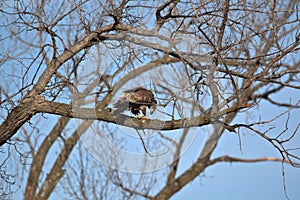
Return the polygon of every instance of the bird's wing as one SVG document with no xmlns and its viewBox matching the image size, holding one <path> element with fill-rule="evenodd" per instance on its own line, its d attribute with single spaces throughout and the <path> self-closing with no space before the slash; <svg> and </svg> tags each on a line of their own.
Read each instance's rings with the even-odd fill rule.
<svg viewBox="0 0 300 200">
<path fill-rule="evenodd" d="M 129 103 L 128 98 L 128 94 L 123 92 L 120 96 L 117 102 L 113 104 L 114 109 L 115 107 L 114 114 L 114 115 L 118 115 L 128 109 Z"/>
<path fill-rule="evenodd" d="M 112 105 L 116 108 L 117 108 L 121 106 L 123 106 L 123 104 L 124 104 L 128 105 L 129 101 L 128 97 L 128 93 L 124 93 L 124 91 L 119 97 L 119 98 L 117 102 Z"/>
<path fill-rule="evenodd" d="M 142 105 L 152 105 L 155 99 L 153 93 L 149 90 L 142 88 L 138 88 L 134 89 L 128 90 L 122 92 L 122 93 L 119 97 L 118 101 L 113 105 L 116 109 L 117 108 L 124 105 L 125 104 L 128 106 L 129 103 L 133 104 Z"/>
<path fill-rule="evenodd" d="M 151 105 L 153 103 L 154 97 L 153 93 L 151 91 L 144 89 L 138 89 L 133 92 L 128 93 L 128 101 L 131 103 L 139 104 L 144 105 Z"/>
</svg>

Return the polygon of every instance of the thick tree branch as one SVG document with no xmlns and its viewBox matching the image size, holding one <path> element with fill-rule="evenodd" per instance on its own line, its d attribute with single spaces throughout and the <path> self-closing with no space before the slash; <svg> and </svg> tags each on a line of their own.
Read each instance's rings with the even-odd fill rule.
<svg viewBox="0 0 300 200">
<path fill-rule="evenodd" d="M 90 108 L 81 108 L 73 106 L 73 107 L 67 104 L 54 102 L 45 101 L 39 105 L 37 109 L 37 113 L 46 113 L 64 116 L 72 118 L 76 118 L 88 120 L 99 120 L 124 126 L 131 127 L 138 129 L 143 129 L 166 130 L 172 130 L 190 127 L 202 126 L 210 123 L 210 114 L 208 114 L 191 119 L 185 118 L 187 119 L 179 119 L 175 120 L 167 121 L 144 119 L 143 120 L 121 114 L 121 115 L 117 117 L 113 116 L 110 108 L 105 109 L 97 110 Z"/>
<path fill-rule="evenodd" d="M 17 115 L 15 119 L 13 114 L 10 119 L 9 117 L 1 126 L 0 129 L 0 145 L 4 144 L 9 137 L 7 138 L 8 133 L 14 133 L 25 123 L 24 119 L 20 119 L 19 116 L 24 118 L 30 116 L 29 118 L 34 115 L 38 113 L 45 113 L 58 115 L 67 117 L 72 118 L 76 118 L 90 120 L 99 120 L 124 126 L 140 129 L 167 130 L 173 130 L 190 127 L 200 127 L 209 124 L 211 119 L 211 113 L 209 112 L 203 115 L 189 119 L 189 118 L 166 121 L 156 120 L 158 119 L 150 120 L 144 119 L 142 120 L 124 115 L 121 115 L 117 117 L 113 116 L 110 108 L 104 109 L 81 108 L 62 103 L 46 101 L 43 96 L 38 96 L 33 98 L 28 98 L 25 104 L 21 104 L 16 108 L 18 112 L 18 117 Z M 222 116 L 239 110 L 245 108 L 252 106 L 252 104 L 243 104 L 238 107 L 234 107 L 228 108 L 220 112 L 218 116 Z"/>
<path fill-rule="evenodd" d="M 179 119 L 167 121 L 163 121 L 155 119 L 152 120 L 148 119 L 143 119 L 143 120 L 125 115 L 121 115 L 117 117 L 113 116 L 110 108 L 103 109 L 97 110 L 90 108 L 82 108 L 62 103 L 52 102 L 44 100 L 45 101 L 38 105 L 36 109 L 36 113 L 46 113 L 64 116 L 72 118 L 76 118 L 90 120 L 98 120 L 138 129 L 168 130 L 173 130 L 190 127 L 198 127 L 206 125 L 210 123 L 211 113 L 209 112 L 204 115 L 199 116 L 191 118 Z M 222 116 L 233 112 L 237 112 L 238 110 L 252 106 L 252 104 L 243 104 L 238 107 L 234 107 L 228 108 L 220 112 L 218 116 Z"/>
<path fill-rule="evenodd" d="M 39 103 L 43 101 L 43 97 L 38 96 L 37 98 L 31 97 L 33 98 L 26 98 L 17 106 L 9 113 L 6 119 L 0 126 L 0 146 L 2 145 L 18 131 L 20 127 L 34 115 L 37 111 L 36 109 Z"/>
</svg>

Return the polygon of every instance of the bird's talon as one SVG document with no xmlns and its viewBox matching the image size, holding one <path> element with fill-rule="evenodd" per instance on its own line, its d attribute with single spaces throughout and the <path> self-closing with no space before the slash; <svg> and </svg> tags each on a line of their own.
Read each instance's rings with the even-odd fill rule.
<svg viewBox="0 0 300 200">
<path fill-rule="evenodd" d="M 148 117 L 139 115 L 136 117 L 139 119 L 150 119 Z"/>
</svg>

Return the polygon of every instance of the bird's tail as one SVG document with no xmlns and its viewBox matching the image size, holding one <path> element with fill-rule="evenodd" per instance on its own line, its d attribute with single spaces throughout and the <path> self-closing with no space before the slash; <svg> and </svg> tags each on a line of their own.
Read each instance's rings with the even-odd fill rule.
<svg viewBox="0 0 300 200">
<path fill-rule="evenodd" d="M 112 106 L 116 109 L 115 110 L 114 109 L 112 113 L 114 116 L 118 116 L 127 109 L 127 105 L 118 104 L 118 101 L 117 103 Z"/>
</svg>

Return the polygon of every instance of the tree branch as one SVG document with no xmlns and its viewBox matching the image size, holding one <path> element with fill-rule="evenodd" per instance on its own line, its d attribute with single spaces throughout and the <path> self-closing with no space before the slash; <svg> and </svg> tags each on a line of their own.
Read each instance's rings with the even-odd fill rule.
<svg viewBox="0 0 300 200">
<path fill-rule="evenodd" d="M 210 113 L 205 115 L 190 119 L 189 118 L 183 119 L 179 119 L 167 121 L 163 121 L 155 119 L 154 120 L 148 119 L 143 119 L 143 120 L 121 114 L 121 115 L 117 117 L 112 115 L 111 108 L 101 109 L 96 110 L 91 108 L 81 108 L 62 103 L 52 102 L 45 100 L 43 103 L 39 104 L 36 113 L 46 113 L 64 116 L 68 117 L 89 120 L 98 120 L 134 128 L 137 129 L 142 129 L 165 130 L 172 130 L 190 127 L 194 127 L 206 125 L 210 123 Z"/>
<path fill-rule="evenodd" d="M 295 166 L 300 167 L 300 163 L 292 162 L 289 160 L 279 158 L 269 157 L 265 157 L 250 159 L 246 159 L 233 157 L 225 155 L 214 159 L 209 162 L 209 165 L 212 165 L 218 162 L 239 162 L 246 163 L 263 162 L 270 162 L 268 161 L 275 162 L 280 162 L 290 164 L 293 166 Z"/>
</svg>

